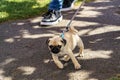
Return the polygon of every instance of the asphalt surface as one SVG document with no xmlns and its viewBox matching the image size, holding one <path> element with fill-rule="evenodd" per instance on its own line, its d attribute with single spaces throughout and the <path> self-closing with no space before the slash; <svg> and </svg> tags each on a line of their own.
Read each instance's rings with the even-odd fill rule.
<svg viewBox="0 0 120 80">
<path fill-rule="evenodd" d="M 85 47 L 84 56 L 83 58 L 77 57 L 78 60 L 82 67 L 80 70 L 75 70 L 73 65 L 71 61 L 67 63 L 66 62 L 67 66 L 62 70 L 58 69 L 55 64 L 54 64 L 46 44 L 47 39 L 55 34 L 61 33 L 71 18 L 74 13 L 76 9 L 70 10 L 72 11 L 63 12 L 64 19 L 59 24 L 52 26 L 40 26 L 39 23 L 41 19 L 41 17 L 37 17 L 29 19 L 23 20 L 19 20 L 15 21 L 7 22 L 0 24 L 0 80 L 105 80 L 120 74 L 120 13 L 119 15 L 120 9 L 120 0 L 97 0 L 97 1 L 85 4 L 75 18 L 71 26 L 75 26 L 79 31 L 79 35 L 80 35 L 84 43 Z M 77 48 L 74 52 L 74 53 L 78 54 L 78 52 Z"/>
</svg>

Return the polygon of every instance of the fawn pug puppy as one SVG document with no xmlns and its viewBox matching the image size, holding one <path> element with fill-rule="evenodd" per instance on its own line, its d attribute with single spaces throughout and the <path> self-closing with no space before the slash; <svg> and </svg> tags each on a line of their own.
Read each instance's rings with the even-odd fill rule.
<svg viewBox="0 0 120 80">
<path fill-rule="evenodd" d="M 51 38 L 50 37 L 47 41 L 48 47 L 52 55 L 52 57 L 55 63 L 58 67 L 58 68 L 63 69 L 64 67 L 64 66 L 59 59 L 59 56 L 63 55 L 64 56 L 64 60 L 67 61 L 71 58 L 72 61 L 74 65 L 75 69 L 80 69 L 81 67 L 81 65 L 79 64 L 72 51 L 73 51 L 76 46 L 77 46 L 81 49 L 79 51 L 80 57 L 83 53 L 84 45 L 81 39 L 78 35 L 77 33 L 79 32 L 73 27 L 70 27 L 68 31 L 64 33 L 64 38 L 60 36 L 55 36 Z"/>
</svg>

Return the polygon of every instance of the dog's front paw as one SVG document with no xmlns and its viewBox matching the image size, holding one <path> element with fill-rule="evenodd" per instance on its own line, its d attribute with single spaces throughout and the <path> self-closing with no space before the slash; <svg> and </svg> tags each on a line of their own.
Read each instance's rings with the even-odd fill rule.
<svg viewBox="0 0 120 80">
<path fill-rule="evenodd" d="M 63 64 L 59 64 L 58 66 L 61 70 L 62 68 L 63 70 L 64 66 Z"/>
<path fill-rule="evenodd" d="M 80 69 L 81 67 L 81 65 L 79 64 L 75 64 L 75 69 Z"/>
</svg>

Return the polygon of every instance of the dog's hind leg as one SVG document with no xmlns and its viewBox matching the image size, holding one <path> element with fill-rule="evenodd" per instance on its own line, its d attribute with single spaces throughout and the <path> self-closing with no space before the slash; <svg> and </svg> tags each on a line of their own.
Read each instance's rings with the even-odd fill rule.
<svg viewBox="0 0 120 80">
<path fill-rule="evenodd" d="M 77 44 L 80 49 L 79 52 L 80 57 L 81 57 L 85 56 L 83 55 L 84 47 L 83 41 L 80 39 L 79 38 L 78 44 Z"/>
<path fill-rule="evenodd" d="M 74 65 L 75 69 L 80 69 L 81 67 L 81 66 L 75 57 L 71 49 L 69 49 L 68 52 L 70 54 L 68 54 L 70 57 Z"/>
</svg>

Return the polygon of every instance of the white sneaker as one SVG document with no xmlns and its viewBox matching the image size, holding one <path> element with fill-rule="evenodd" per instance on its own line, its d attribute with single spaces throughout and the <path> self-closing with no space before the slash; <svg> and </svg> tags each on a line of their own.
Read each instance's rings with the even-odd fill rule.
<svg viewBox="0 0 120 80">
<path fill-rule="evenodd" d="M 48 12 L 43 15 L 43 18 L 41 22 L 40 21 L 40 25 L 53 25 L 58 23 L 62 20 L 63 16 L 62 16 L 60 11 L 50 10 Z"/>
</svg>

